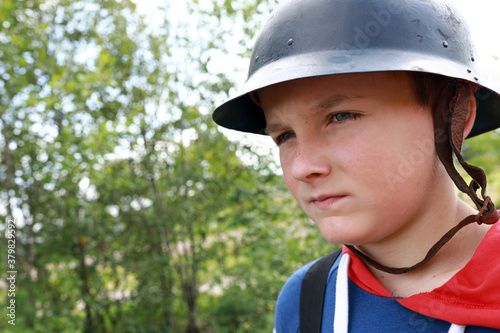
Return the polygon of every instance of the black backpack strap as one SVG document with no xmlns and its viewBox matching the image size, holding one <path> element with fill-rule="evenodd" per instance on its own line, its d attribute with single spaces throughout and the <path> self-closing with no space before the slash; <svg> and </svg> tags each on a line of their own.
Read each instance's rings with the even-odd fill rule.
<svg viewBox="0 0 500 333">
<path fill-rule="evenodd" d="M 339 249 L 323 257 L 311 266 L 305 275 L 302 282 L 300 298 L 300 306 L 299 310 L 300 328 L 300 333 L 321 333 L 321 328 L 323 311 L 324 297 L 326 288 L 326 284 L 330 269 L 342 251 L 340 247 Z"/>
</svg>

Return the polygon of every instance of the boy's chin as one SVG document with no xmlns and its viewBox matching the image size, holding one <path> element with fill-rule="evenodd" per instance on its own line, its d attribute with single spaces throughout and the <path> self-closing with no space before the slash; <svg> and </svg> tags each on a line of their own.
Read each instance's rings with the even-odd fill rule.
<svg viewBox="0 0 500 333">
<path fill-rule="evenodd" d="M 345 224 L 340 221 L 322 221 L 317 224 L 324 239 L 328 242 L 334 244 L 347 244 L 356 246 L 365 245 L 375 241 L 373 232 L 371 233 L 365 229 L 358 230 L 352 225 Z"/>
<path fill-rule="evenodd" d="M 334 230 L 331 230 L 331 228 L 327 228 L 327 230 L 322 230 L 324 229 L 320 228 L 320 231 L 324 239 L 328 242 L 334 244 L 352 244 L 355 240 L 355 244 L 359 242 L 358 238 L 357 240 L 353 239 L 352 235 L 344 235 L 341 233 Z"/>
</svg>

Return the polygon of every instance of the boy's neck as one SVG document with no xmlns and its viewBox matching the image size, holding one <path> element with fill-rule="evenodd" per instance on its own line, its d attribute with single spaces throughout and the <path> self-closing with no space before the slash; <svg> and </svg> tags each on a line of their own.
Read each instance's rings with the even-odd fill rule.
<svg viewBox="0 0 500 333">
<path fill-rule="evenodd" d="M 422 267 L 406 274 L 396 275 L 383 272 L 366 265 L 375 278 L 390 292 L 399 297 L 407 297 L 418 293 L 430 291 L 442 285 L 466 265 L 473 255 L 478 245 L 484 237 L 490 226 L 486 225 L 479 225 L 474 223 L 462 229 L 426 264 Z M 400 239 L 380 244 L 374 244 L 358 247 L 364 252 L 382 264 L 393 267 L 401 267 L 410 266 L 422 259 L 438 239 L 465 217 L 477 212 L 465 203 L 454 196 L 453 207 L 446 207 L 451 209 L 441 209 L 441 213 L 434 213 L 421 217 L 427 220 L 413 226 L 411 230 Z"/>
</svg>

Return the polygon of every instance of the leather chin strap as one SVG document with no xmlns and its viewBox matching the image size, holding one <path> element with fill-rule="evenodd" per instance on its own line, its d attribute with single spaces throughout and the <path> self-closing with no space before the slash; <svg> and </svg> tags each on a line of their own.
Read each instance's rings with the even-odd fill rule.
<svg viewBox="0 0 500 333">
<path fill-rule="evenodd" d="M 470 89 L 468 83 L 454 79 L 447 84 L 442 91 L 437 101 L 434 116 L 435 142 L 437 153 L 447 172 L 459 190 L 467 194 L 474 203 L 479 211 L 477 215 L 470 215 L 446 233 L 438 242 L 434 244 L 422 261 L 410 267 L 395 268 L 382 265 L 358 250 L 353 245 L 346 245 L 350 250 L 360 257 L 363 261 L 377 269 L 392 274 L 403 274 L 419 268 L 425 264 L 461 229 L 467 225 L 475 222 L 479 224 L 494 224 L 500 219 L 500 215 L 490 197 L 486 195 L 486 175 L 481 168 L 466 163 L 460 152 L 461 150 L 470 97 Z M 454 154 L 465 171 L 473 178 L 469 186 L 456 169 L 452 159 Z M 481 187 L 481 200 L 476 192 Z"/>
</svg>

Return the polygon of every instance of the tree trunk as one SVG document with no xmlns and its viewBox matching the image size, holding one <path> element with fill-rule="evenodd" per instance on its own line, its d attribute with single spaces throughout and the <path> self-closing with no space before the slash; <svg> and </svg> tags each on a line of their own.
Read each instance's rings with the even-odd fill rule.
<svg viewBox="0 0 500 333">
<path fill-rule="evenodd" d="M 90 333 L 94 332 L 94 327 L 92 313 L 91 308 L 88 302 L 90 297 L 90 288 L 88 283 L 88 279 L 86 271 L 85 258 L 85 238 L 81 235 L 77 246 L 79 250 L 78 253 L 80 267 L 79 276 L 82 284 L 81 289 L 82 298 L 85 305 L 85 312 L 86 316 L 85 321 L 83 332 L 86 333 Z"/>
<path fill-rule="evenodd" d="M 199 317 L 199 311 L 197 302 L 198 296 L 198 291 L 196 277 L 192 277 L 191 281 L 185 281 L 183 287 L 184 299 L 186 303 L 188 308 L 187 315 L 187 324 L 185 332 L 188 333 L 202 333 Z"/>
</svg>

